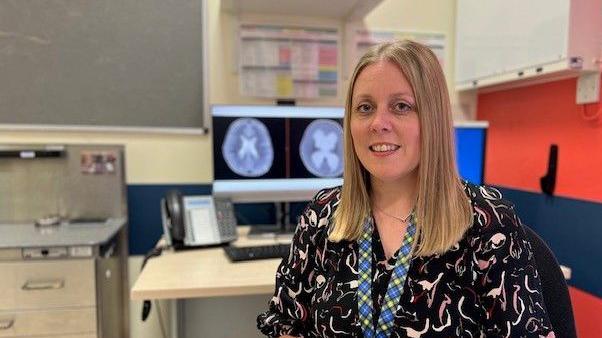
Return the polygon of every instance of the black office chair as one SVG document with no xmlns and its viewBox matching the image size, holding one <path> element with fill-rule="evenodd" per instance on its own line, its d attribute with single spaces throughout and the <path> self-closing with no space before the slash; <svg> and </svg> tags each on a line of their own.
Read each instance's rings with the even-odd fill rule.
<svg viewBox="0 0 602 338">
<path fill-rule="evenodd" d="M 576 338 L 577 337 L 572 307 L 567 285 L 565 279 L 558 262 L 550 249 L 543 240 L 531 229 L 527 226 L 524 226 L 528 238 L 532 246 L 534 256 L 541 279 L 543 296 L 549 318 L 553 327 L 556 337 Z"/>
</svg>

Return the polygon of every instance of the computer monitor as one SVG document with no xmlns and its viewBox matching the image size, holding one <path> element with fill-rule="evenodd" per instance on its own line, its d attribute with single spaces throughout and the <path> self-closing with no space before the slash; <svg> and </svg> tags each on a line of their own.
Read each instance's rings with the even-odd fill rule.
<svg viewBox="0 0 602 338">
<path fill-rule="evenodd" d="M 260 106 L 250 105 L 213 105 L 212 110 L 214 141 L 213 148 L 214 175 L 213 192 L 215 196 L 226 196 L 236 202 L 284 202 L 309 201 L 320 188 L 342 185 L 343 161 L 343 136 L 342 121 L 345 108 L 339 107 Z"/>
<path fill-rule="evenodd" d="M 486 141 L 488 125 L 488 121 L 458 121 L 454 123 L 456 152 L 456 160 L 460 176 L 464 179 L 472 183 L 479 185 L 483 184 L 484 168 L 486 148 Z"/>
</svg>

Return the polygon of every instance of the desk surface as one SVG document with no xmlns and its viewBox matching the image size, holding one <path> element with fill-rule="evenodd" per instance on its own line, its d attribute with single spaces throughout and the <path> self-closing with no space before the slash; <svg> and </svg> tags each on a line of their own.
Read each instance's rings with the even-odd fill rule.
<svg viewBox="0 0 602 338">
<path fill-rule="evenodd" d="M 262 294 L 274 293 L 275 273 L 281 259 L 270 259 L 231 263 L 221 247 L 216 248 L 200 249 L 176 252 L 166 251 L 160 256 L 149 260 L 133 286 L 130 296 L 132 300 L 153 299 L 172 299 L 228 296 Z M 239 239 L 233 244 L 241 246 L 286 243 L 290 242 L 291 238 L 273 238 L 249 239 L 246 235 L 250 227 L 239 227 Z"/>
</svg>

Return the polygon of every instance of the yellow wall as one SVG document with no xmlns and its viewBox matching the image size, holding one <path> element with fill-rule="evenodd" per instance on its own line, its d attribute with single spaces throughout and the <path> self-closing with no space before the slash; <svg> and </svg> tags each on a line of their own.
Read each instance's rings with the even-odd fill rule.
<svg viewBox="0 0 602 338">
<path fill-rule="evenodd" d="M 122 144 L 126 145 L 126 179 L 129 184 L 204 184 L 212 182 L 212 151 L 211 134 L 202 136 L 151 134 L 153 133 L 49 132 L 14 131 L 16 132 L 0 132 L 0 143 L 78 143 L 85 142 Z M 329 19 L 315 19 L 299 17 L 275 17 L 256 15 L 246 15 L 241 18 L 221 11 L 221 0 L 208 0 L 209 71 L 209 103 L 231 104 L 240 103 L 273 104 L 273 100 L 244 98 L 239 95 L 238 76 L 236 69 L 236 27 L 240 20 L 247 22 L 269 22 L 285 24 L 311 25 L 325 27 L 337 27 L 343 32 L 345 28 L 342 22 Z M 396 29 L 445 33 L 448 37 L 447 42 L 448 51 L 446 69 L 448 84 L 453 83 L 453 66 L 455 1 L 451 0 L 385 0 L 365 18 L 364 23 L 367 28 Z M 299 105 L 342 105 L 347 83 L 346 79 L 342 78 L 343 72 L 339 69 L 341 75 L 338 96 L 332 99 L 314 101 L 300 100 Z M 339 64 L 342 64 L 343 53 L 339 53 Z M 345 51 L 344 45 L 340 45 L 340 50 Z"/>
</svg>

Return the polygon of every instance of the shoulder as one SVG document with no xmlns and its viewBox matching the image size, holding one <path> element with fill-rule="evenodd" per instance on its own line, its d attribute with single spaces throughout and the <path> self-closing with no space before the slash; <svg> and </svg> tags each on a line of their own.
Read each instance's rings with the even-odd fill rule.
<svg viewBox="0 0 602 338">
<path fill-rule="evenodd" d="M 302 226 L 307 226 L 315 228 L 327 228 L 334 212 L 340 201 L 341 186 L 337 186 L 323 189 L 316 193 L 312 199 L 307 205 L 303 213 L 301 214 L 299 222 Z"/>
<path fill-rule="evenodd" d="M 319 207 L 323 207 L 329 205 L 334 207 L 339 204 L 342 186 L 337 186 L 335 187 L 325 188 L 316 193 L 312 200 L 310 204 L 314 204 L 314 206 Z"/>
<path fill-rule="evenodd" d="M 309 203 L 307 204 L 306 211 L 310 210 L 315 212 L 319 215 L 330 212 L 335 210 L 341 199 L 341 186 L 336 186 L 338 187 L 325 188 L 317 192 Z"/>
<path fill-rule="evenodd" d="M 464 189 L 467 196 L 471 201 L 473 205 L 481 206 L 485 206 L 493 204 L 498 205 L 504 205 L 508 207 L 513 207 L 513 203 L 503 197 L 502 193 L 497 189 L 493 187 L 485 185 L 476 185 L 467 181 L 463 181 Z"/>
<path fill-rule="evenodd" d="M 471 260 L 475 268 L 473 276 L 486 279 L 492 276 L 493 272 L 499 273 L 504 270 L 516 276 L 532 273 L 534 266 L 531 260 L 533 256 L 531 244 L 523 226 L 514 209 L 514 204 L 503 197 L 499 190 L 491 187 L 474 185 L 467 187 L 471 195 L 471 201 L 473 208 L 473 223 L 465 235 L 465 243 L 469 249 Z M 488 277 L 482 277 L 484 272 Z M 480 281 L 481 285 L 487 284 Z"/>
<path fill-rule="evenodd" d="M 499 233 L 504 234 L 514 233 L 520 229 L 520 221 L 515 212 L 514 204 L 509 200 L 504 198 L 501 192 L 496 188 L 483 185 L 475 185 L 468 182 L 464 182 L 465 188 L 465 192 L 470 200 L 473 211 L 473 223 L 468 231 L 467 235 L 487 238 Z"/>
</svg>

